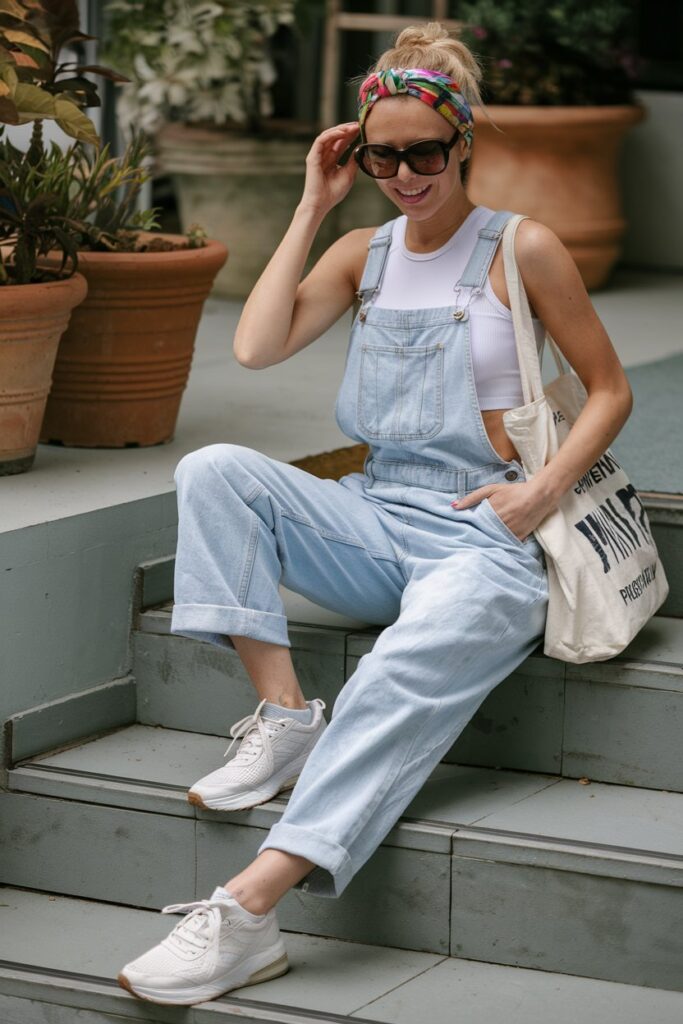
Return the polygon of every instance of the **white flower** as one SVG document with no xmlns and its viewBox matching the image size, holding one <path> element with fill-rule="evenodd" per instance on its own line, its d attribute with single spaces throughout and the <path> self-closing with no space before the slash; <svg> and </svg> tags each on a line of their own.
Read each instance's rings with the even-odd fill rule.
<svg viewBox="0 0 683 1024">
<path fill-rule="evenodd" d="M 202 54 L 204 50 L 202 43 L 194 32 L 184 26 L 169 26 L 168 40 L 171 45 L 178 47 L 188 53 Z"/>
<path fill-rule="evenodd" d="M 144 0 L 109 0 L 108 11 L 114 18 L 112 30 L 117 39 L 122 39 L 131 55 L 128 73 L 134 82 L 119 91 L 119 115 L 122 123 L 157 127 L 165 120 L 204 121 L 223 124 L 228 120 L 243 124 L 249 116 L 270 116 L 274 108 L 271 91 L 278 75 L 270 54 L 270 39 L 281 26 L 294 22 L 294 0 L 262 0 L 256 3 L 245 3 L 235 0 L 164 0 L 163 19 L 151 12 Z M 255 104 L 258 109 L 246 109 Z"/>
</svg>

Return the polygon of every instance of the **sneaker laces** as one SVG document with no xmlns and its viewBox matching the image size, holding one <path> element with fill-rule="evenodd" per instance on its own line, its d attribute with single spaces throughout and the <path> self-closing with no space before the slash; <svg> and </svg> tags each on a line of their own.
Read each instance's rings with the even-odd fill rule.
<svg viewBox="0 0 683 1024">
<path fill-rule="evenodd" d="M 202 900 L 192 902 L 168 905 L 162 909 L 161 913 L 186 913 L 186 917 L 176 925 L 172 932 L 160 943 L 171 948 L 176 947 L 185 953 L 206 949 L 214 940 L 220 930 L 223 920 L 220 908 L 226 906 L 222 901 Z"/>
<path fill-rule="evenodd" d="M 270 735 L 265 723 L 261 716 L 261 709 L 266 702 L 264 698 L 258 705 L 255 711 L 232 725 L 230 729 L 230 734 L 233 738 L 224 755 L 228 755 L 237 739 L 244 737 L 233 762 L 249 763 L 269 742 Z M 284 722 L 278 722 L 268 719 L 267 723 L 273 732 L 281 730 L 284 726 Z"/>
</svg>

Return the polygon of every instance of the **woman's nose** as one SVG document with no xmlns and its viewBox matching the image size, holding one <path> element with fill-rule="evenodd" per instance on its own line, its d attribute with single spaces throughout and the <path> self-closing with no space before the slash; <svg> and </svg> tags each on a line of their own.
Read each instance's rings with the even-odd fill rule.
<svg viewBox="0 0 683 1024">
<path fill-rule="evenodd" d="M 415 174 L 409 166 L 406 160 L 401 160 L 397 170 L 396 177 L 403 181 L 409 181 L 415 177 Z"/>
</svg>

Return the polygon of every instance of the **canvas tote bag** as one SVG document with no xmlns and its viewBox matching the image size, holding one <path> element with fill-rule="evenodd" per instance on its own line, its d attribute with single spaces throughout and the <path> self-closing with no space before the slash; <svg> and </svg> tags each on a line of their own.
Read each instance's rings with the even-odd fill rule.
<svg viewBox="0 0 683 1024">
<path fill-rule="evenodd" d="M 543 652 L 560 660 L 577 663 L 608 659 L 621 652 L 666 599 L 669 588 L 653 539 L 647 515 L 636 491 L 609 448 L 563 496 L 558 505 L 533 532 L 545 552 L 548 575 L 549 601 Z M 524 215 L 515 215 L 507 222 L 502 236 L 505 273 L 510 299 L 525 405 L 505 411 L 503 418 L 505 430 L 518 451 L 527 479 L 535 475 L 559 449 L 586 401 L 587 393 L 579 378 L 565 363 L 552 337 L 546 332 L 544 343 L 551 349 L 560 374 L 544 387 L 529 305 L 514 255 L 514 235 Z"/>
</svg>

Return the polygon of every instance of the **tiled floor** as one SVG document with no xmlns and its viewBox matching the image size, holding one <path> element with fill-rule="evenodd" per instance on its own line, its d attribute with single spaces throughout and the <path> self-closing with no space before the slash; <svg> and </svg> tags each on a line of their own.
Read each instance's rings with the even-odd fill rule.
<svg viewBox="0 0 683 1024">
<path fill-rule="evenodd" d="M 170 444 L 146 449 L 108 450 L 67 449 L 40 444 L 33 468 L 28 473 L 0 480 L 1 509 L 0 532 L 174 490 L 173 471 L 182 455 L 203 445 L 223 441 L 250 446 L 284 461 L 353 443 L 340 432 L 334 418 L 334 400 L 343 374 L 351 316 L 350 312 L 316 342 L 290 360 L 259 372 L 239 366 L 232 353 L 232 338 L 243 304 L 209 299 L 201 325 L 193 368 L 181 409 L 175 440 Z M 683 320 L 683 274 L 624 270 L 617 272 L 609 288 L 592 294 L 592 301 L 626 367 L 668 356 L 682 350 L 680 325 Z"/>
</svg>

